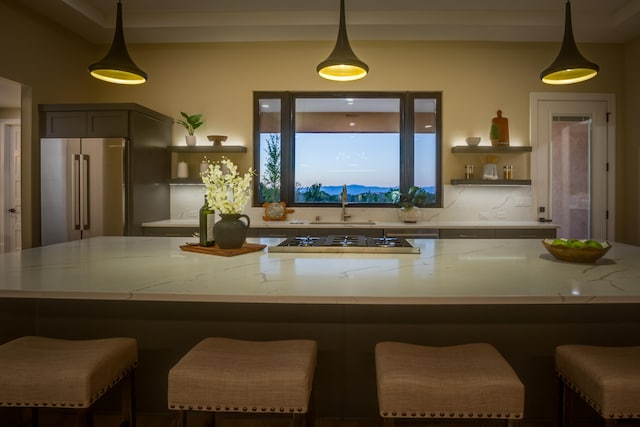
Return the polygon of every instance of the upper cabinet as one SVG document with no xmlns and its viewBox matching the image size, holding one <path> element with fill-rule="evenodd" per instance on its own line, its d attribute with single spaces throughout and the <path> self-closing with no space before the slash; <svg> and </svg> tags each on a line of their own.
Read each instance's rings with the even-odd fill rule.
<svg viewBox="0 0 640 427">
<path fill-rule="evenodd" d="M 63 112 L 49 112 L 44 115 L 45 118 L 41 135 L 47 137 L 120 137 L 128 134 L 128 116 L 126 111 L 101 111 L 97 112 L 75 111 L 65 111 Z"/>
<path fill-rule="evenodd" d="M 507 154 L 524 154 L 532 152 L 532 146 L 468 146 L 455 146 L 450 149 L 453 154 L 478 155 Z M 464 178 L 451 180 L 451 185 L 479 185 L 510 186 L 531 185 L 531 179 L 500 179 L 503 178 L 501 170 L 497 170 L 499 179 L 494 180 L 477 178 L 469 179 Z M 482 170 L 476 170 L 473 176 L 478 177 L 482 175 Z"/>
<path fill-rule="evenodd" d="M 40 138 L 94 138 L 131 137 L 133 133 L 136 133 L 134 115 L 140 115 L 154 121 L 162 123 L 163 128 L 170 132 L 173 123 L 172 119 L 159 113 L 139 105 L 130 103 L 104 104 L 39 104 L 40 120 Z M 163 134 L 163 144 L 167 144 L 168 140 Z"/>
</svg>

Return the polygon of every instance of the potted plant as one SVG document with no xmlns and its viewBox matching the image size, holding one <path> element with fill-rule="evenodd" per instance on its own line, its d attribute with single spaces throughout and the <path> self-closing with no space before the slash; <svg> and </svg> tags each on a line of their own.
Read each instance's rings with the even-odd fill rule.
<svg viewBox="0 0 640 427">
<path fill-rule="evenodd" d="M 183 119 L 176 119 L 175 122 L 183 126 L 187 130 L 186 141 L 187 145 L 192 146 L 196 146 L 196 139 L 194 133 L 196 129 L 203 125 L 202 114 L 189 115 L 184 112 L 180 112 Z"/>
<path fill-rule="evenodd" d="M 396 205 L 400 207 L 399 216 L 402 221 L 408 223 L 414 223 L 422 218 L 422 212 L 419 208 L 423 206 L 427 199 L 427 194 L 424 189 L 414 185 L 410 187 L 406 193 L 401 193 L 399 192 L 395 194 L 396 200 Z"/>
<path fill-rule="evenodd" d="M 250 217 L 242 212 L 251 198 L 252 179 L 255 173 L 251 167 L 245 174 L 239 174 L 237 165 L 225 157 L 219 161 L 208 164 L 208 168 L 200 174 L 206 191 L 206 199 L 209 209 L 220 214 L 220 220 L 214 224 L 214 236 L 216 245 L 223 249 L 238 249 L 243 246 L 250 223 Z"/>
</svg>

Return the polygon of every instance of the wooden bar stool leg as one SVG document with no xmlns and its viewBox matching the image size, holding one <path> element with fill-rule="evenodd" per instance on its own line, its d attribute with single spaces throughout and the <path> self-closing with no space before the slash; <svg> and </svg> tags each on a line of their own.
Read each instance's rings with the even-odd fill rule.
<svg viewBox="0 0 640 427">
<path fill-rule="evenodd" d="M 561 427 L 569 427 L 573 426 L 573 420 L 572 416 L 573 412 L 573 392 L 563 380 L 559 380 L 560 384 L 559 390 L 560 398 L 560 423 Z"/>
<path fill-rule="evenodd" d="M 204 426 L 205 425 L 207 427 L 215 427 L 216 425 L 216 412 L 208 412 L 207 415 Z"/>
<path fill-rule="evenodd" d="M 93 412 L 91 407 L 87 408 L 79 409 L 76 414 L 76 425 L 79 427 L 93 427 Z"/>
<path fill-rule="evenodd" d="M 185 410 L 177 410 L 172 412 L 174 413 L 173 414 L 172 427 L 186 427 L 187 425 L 187 411 Z"/>
<path fill-rule="evenodd" d="M 39 412 L 37 407 L 33 407 L 29 412 L 30 412 L 31 424 L 32 427 L 38 427 L 39 421 Z"/>
<path fill-rule="evenodd" d="M 122 380 L 121 387 L 121 394 L 122 420 L 120 427 L 136 427 L 135 404 L 135 383 L 134 372 L 130 371 Z"/>
<path fill-rule="evenodd" d="M 395 419 L 391 418 L 383 418 L 383 427 L 394 427 L 395 425 Z"/>
</svg>

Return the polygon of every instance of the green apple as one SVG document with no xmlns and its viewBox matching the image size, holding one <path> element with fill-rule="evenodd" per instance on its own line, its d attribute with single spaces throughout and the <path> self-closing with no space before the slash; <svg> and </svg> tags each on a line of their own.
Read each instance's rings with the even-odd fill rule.
<svg viewBox="0 0 640 427">
<path fill-rule="evenodd" d="M 598 249 L 602 249 L 603 247 L 603 245 L 599 242 L 598 241 L 589 239 L 585 243 L 585 247 L 588 247 Z"/>
<path fill-rule="evenodd" d="M 580 240 L 574 239 L 569 239 L 567 242 L 568 246 L 571 248 L 578 248 L 578 249 L 586 247 L 585 246 L 585 242 Z"/>
<path fill-rule="evenodd" d="M 553 246 L 567 247 L 568 245 L 566 240 L 562 239 L 554 239 L 551 244 Z"/>
</svg>

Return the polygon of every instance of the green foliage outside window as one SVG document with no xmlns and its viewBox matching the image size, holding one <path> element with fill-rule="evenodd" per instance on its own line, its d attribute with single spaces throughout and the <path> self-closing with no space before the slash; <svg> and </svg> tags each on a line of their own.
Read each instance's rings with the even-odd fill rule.
<svg viewBox="0 0 640 427">
<path fill-rule="evenodd" d="M 260 182 L 260 188 L 261 200 L 265 202 L 280 202 L 281 172 L 281 155 L 280 134 L 269 134 L 266 139 L 266 146 L 265 151 L 267 155 L 265 170 L 262 174 L 262 178 Z"/>
</svg>

